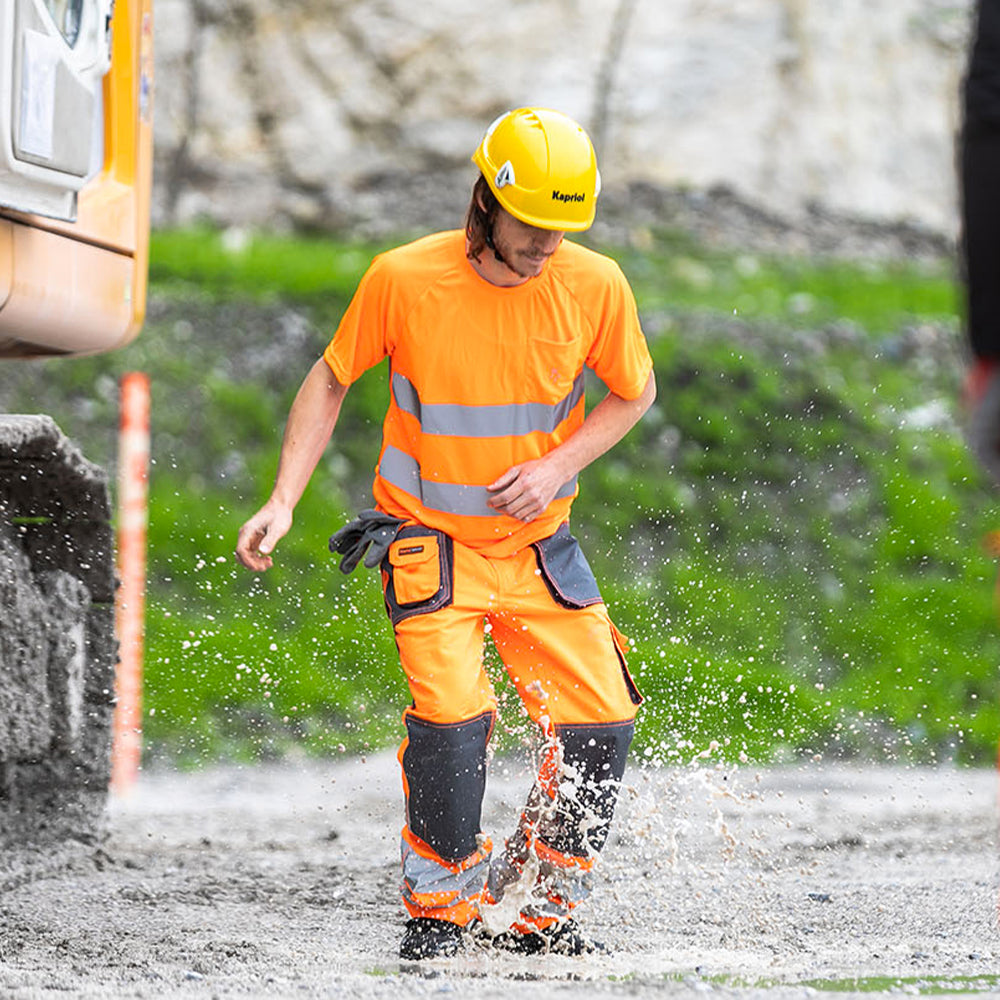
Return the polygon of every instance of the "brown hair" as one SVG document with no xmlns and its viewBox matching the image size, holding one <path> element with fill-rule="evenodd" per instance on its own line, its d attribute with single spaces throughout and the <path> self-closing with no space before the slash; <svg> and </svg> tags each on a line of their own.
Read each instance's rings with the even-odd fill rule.
<svg viewBox="0 0 1000 1000">
<path fill-rule="evenodd" d="M 492 238 L 492 229 L 499 205 L 495 196 L 484 176 L 481 173 L 474 185 L 465 221 L 465 230 L 468 243 L 466 252 L 469 258 L 477 260 L 485 247 L 489 244 Z"/>
</svg>

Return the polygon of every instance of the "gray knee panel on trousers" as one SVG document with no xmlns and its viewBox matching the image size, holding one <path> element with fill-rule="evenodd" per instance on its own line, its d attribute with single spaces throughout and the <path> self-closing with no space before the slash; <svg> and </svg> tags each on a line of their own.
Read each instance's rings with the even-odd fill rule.
<svg viewBox="0 0 1000 1000">
<path fill-rule="evenodd" d="M 556 736 L 562 745 L 563 771 L 553 808 L 544 811 L 539 826 L 539 838 L 548 846 L 564 854 L 580 857 L 589 857 L 601 851 L 608 837 L 634 729 L 634 722 L 609 724 L 556 726 Z"/>
<path fill-rule="evenodd" d="M 406 717 L 408 742 L 402 757 L 402 765 L 408 788 L 407 803 L 407 821 L 410 831 L 447 861 L 459 861 L 477 851 L 486 774 L 486 747 L 495 717 L 491 711 L 471 719 L 453 724 L 430 723 L 411 716 Z"/>
</svg>

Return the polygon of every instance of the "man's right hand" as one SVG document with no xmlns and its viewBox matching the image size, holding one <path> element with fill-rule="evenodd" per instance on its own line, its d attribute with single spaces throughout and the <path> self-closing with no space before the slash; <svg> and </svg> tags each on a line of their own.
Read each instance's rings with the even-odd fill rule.
<svg viewBox="0 0 1000 1000">
<path fill-rule="evenodd" d="M 246 567 L 257 572 L 265 571 L 273 565 L 271 554 L 278 542 L 290 529 L 292 522 L 292 511 L 287 508 L 269 501 L 265 506 L 246 522 L 240 529 L 235 553 L 239 561 Z"/>
</svg>

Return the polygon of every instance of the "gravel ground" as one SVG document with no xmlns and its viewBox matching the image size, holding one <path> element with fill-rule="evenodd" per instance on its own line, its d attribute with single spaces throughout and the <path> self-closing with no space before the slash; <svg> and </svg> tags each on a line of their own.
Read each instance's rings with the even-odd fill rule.
<svg viewBox="0 0 1000 1000">
<path fill-rule="evenodd" d="M 475 998 L 688 995 L 795 997 L 824 993 L 1000 993 L 1000 937 L 997 930 L 997 829 L 995 772 L 952 769 L 854 768 L 817 763 L 780 769 L 690 767 L 631 771 L 596 893 L 582 909 L 581 922 L 614 952 L 598 958 L 516 957 L 478 950 L 455 959 L 413 964 L 395 957 L 404 917 L 396 889 L 401 797 L 394 755 L 384 752 L 363 760 L 144 774 L 130 796 L 112 801 L 107 839 L 62 855 L 7 861 L 6 891 L 0 898 L 0 997 L 11 1000 L 58 997 L 407 997 L 446 993 Z M 496 835 L 511 825 L 527 786 L 527 770 L 519 763 L 494 761 L 487 804 L 487 829 Z"/>
</svg>

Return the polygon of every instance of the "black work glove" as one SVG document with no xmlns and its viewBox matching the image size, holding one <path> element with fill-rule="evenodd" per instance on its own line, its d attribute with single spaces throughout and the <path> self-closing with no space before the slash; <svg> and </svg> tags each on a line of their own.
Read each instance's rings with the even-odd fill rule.
<svg viewBox="0 0 1000 1000">
<path fill-rule="evenodd" d="M 364 560 L 366 568 L 374 568 L 381 563 L 404 520 L 372 509 L 365 509 L 360 512 L 359 516 L 337 531 L 329 540 L 329 550 L 343 555 L 339 567 L 344 574 L 351 574 L 371 544 L 371 548 Z"/>
</svg>

